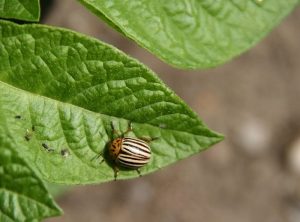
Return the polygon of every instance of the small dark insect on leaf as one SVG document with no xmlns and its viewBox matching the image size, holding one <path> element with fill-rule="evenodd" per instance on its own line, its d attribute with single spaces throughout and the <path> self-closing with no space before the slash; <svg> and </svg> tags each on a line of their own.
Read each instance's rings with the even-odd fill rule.
<svg viewBox="0 0 300 222">
<path fill-rule="evenodd" d="M 42 146 L 48 151 L 46 152 L 50 152 L 55 151 L 55 149 L 47 147 L 49 146 L 44 143 L 42 143 Z"/>
<path fill-rule="evenodd" d="M 32 131 L 35 131 L 35 127 L 36 126 L 32 125 Z"/>
<path fill-rule="evenodd" d="M 71 154 L 68 150 L 64 149 L 61 150 L 61 155 L 64 157 L 69 157 Z"/>
<path fill-rule="evenodd" d="M 27 119 L 19 115 L 17 115 L 13 118 L 25 120 Z"/>
<path fill-rule="evenodd" d="M 26 135 L 24 137 L 26 141 L 29 141 L 30 140 L 30 136 L 31 136 L 29 131 L 30 130 L 26 129 Z"/>
<path fill-rule="evenodd" d="M 42 145 L 44 148 L 48 150 L 50 148 L 44 143 L 42 143 Z"/>
</svg>

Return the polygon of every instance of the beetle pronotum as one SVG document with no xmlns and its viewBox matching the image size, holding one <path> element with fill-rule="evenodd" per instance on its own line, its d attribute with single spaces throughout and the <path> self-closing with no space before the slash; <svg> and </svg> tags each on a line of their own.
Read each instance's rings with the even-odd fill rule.
<svg viewBox="0 0 300 222">
<path fill-rule="evenodd" d="M 129 123 L 129 127 L 127 131 L 123 134 L 119 134 L 114 128 L 113 122 L 111 122 L 111 129 L 118 137 L 111 142 L 108 148 L 109 153 L 110 157 L 114 160 L 115 163 L 127 168 L 136 169 L 140 176 L 142 176 L 139 169 L 147 164 L 151 157 L 151 149 L 145 141 L 150 142 L 159 138 L 160 137 L 150 138 L 143 138 L 136 139 L 138 138 L 125 137 L 125 135 L 132 131 L 132 125 L 133 124 Z M 114 168 L 115 172 L 114 177 L 116 181 L 118 173 L 119 169 L 115 164 Z M 102 152 L 96 157 L 98 158 L 104 153 Z M 104 159 L 99 163 L 101 164 L 105 159 Z"/>
</svg>

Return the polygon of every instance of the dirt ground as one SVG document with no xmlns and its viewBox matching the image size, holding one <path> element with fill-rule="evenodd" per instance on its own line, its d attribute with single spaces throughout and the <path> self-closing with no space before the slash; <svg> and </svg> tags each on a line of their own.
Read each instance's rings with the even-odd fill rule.
<svg viewBox="0 0 300 222">
<path fill-rule="evenodd" d="M 187 71 L 174 68 L 166 64 L 131 41 L 125 38 L 103 23 L 77 2 L 73 0 L 56 0 L 49 13 L 41 22 L 45 24 L 68 28 L 95 37 L 116 47 L 147 65 L 194 110 L 210 128 L 227 136 L 224 141 L 201 153 L 156 172 L 138 179 L 105 183 L 99 185 L 74 187 L 70 192 L 58 199 L 58 203 L 65 212 L 64 216 L 44 220 L 48 222 L 83 222 L 106 221 L 119 222 L 136 221 L 191 222 L 195 221 L 216 222 L 296 222 L 300 221 L 300 60 L 300 8 L 298 8 L 272 31 L 268 36 L 252 49 L 223 66 L 210 70 Z"/>
</svg>

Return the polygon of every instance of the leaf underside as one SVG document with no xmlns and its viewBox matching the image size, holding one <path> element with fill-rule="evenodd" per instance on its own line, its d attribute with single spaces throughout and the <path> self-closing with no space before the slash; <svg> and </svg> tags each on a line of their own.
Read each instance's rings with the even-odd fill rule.
<svg viewBox="0 0 300 222">
<path fill-rule="evenodd" d="M 133 1 L 113 0 L 102 1 L 100 0 L 77 0 L 81 3 L 113 28 L 122 34 L 135 41 L 141 46 L 148 50 L 166 62 L 176 67 L 189 69 L 208 68 L 215 67 L 228 61 L 240 54 L 249 49 L 264 37 L 278 23 L 297 6 L 300 0 L 216 0 L 203 0 L 199 1 L 195 0 L 152 1 L 144 0 Z"/>
<path fill-rule="evenodd" d="M 10 1 L 4 0 L 0 0 L 0 17 L 10 19 L 15 19 L 35 22 L 39 21 L 40 13 L 40 9 L 39 0 L 33 0 L 27 1 L 29 0 L 8 0 Z"/>
</svg>

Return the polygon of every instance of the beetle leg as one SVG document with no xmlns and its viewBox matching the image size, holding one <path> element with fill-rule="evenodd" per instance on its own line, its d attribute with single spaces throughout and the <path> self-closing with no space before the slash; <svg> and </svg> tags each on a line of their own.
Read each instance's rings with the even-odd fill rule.
<svg viewBox="0 0 300 222">
<path fill-rule="evenodd" d="M 124 133 L 122 135 L 124 138 L 124 134 L 125 135 L 132 131 L 132 124 L 133 123 L 129 122 L 129 126 L 128 130 Z"/>
<path fill-rule="evenodd" d="M 138 173 L 141 178 L 142 176 L 140 172 L 139 168 L 136 169 L 136 170 Z"/>
<path fill-rule="evenodd" d="M 113 133 L 117 134 L 119 138 L 121 136 L 119 134 L 114 128 L 113 122 L 111 122 L 111 126 Z"/>
<path fill-rule="evenodd" d="M 141 137 L 142 138 L 138 138 L 147 142 L 149 142 L 159 139 L 160 137 L 149 138 Z"/>
<path fill-rule="evenodd" d="M 100 162 L 99 164 L 101 164 L 105 161 L 104 157 Z"/>
<path fill-rule="evenodd" d="M 115 170 L 115 175 L 114 173 L 115 182 L 117 180 L 117 176 L 119 171 L 119 169 L 116 165 L 114 168 Z"/>
<path fill-rule="evenodd" d="M 94 159 L 98 159 L 101 155 L 102 157 L 105 150 L 104 150 L 96 156 L 91 159 L 90 161 L 93 161 Z M 100 163 L 100 164 L 104 162 L 105 160 L 104 156 L 103 158 Z"/>
<path fill-rule="evenodd" d="M 102 155 L 104 151 L 103 151 L 97 155 L 96 158 L 97 159 Z"/>
</svg>

